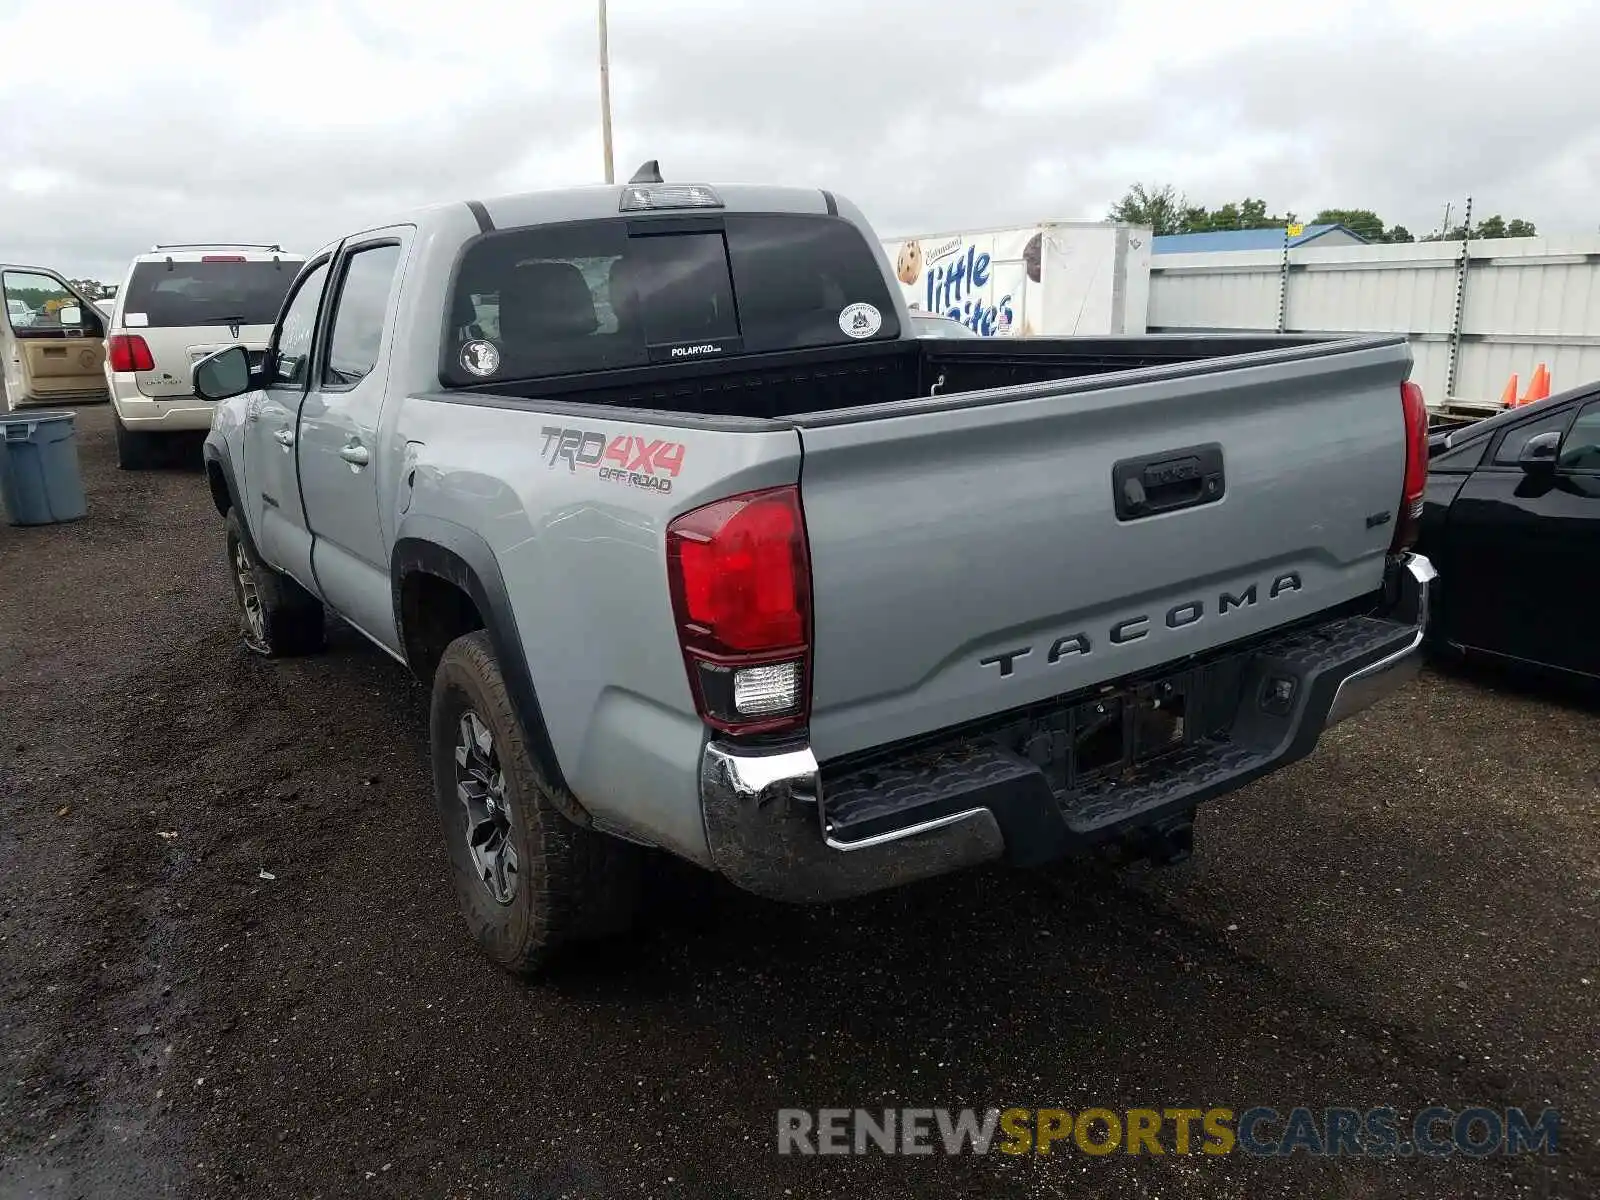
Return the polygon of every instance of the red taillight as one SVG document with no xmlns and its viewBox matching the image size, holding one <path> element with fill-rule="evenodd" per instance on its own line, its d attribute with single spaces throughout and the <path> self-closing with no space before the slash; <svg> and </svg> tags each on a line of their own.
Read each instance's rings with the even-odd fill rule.
<svg viewBox="0 0 1600 1200">
<path fill-rule="evenodd" d="M 803 517 L 797 488 L 790 486 L 732 496 L 680 515 L 669 523 L 666 536 L 669 584 L 679 637 L 697 706 L 705 722 L 728 732 L 749 733 L 793 727 L 806 721 L 809 695 L 810 570 Z"/>
<path fill-rule="evenodd" d="M 141 335 L 116 334 L 110 337 L 107 348 L 110 365 L 114 372 L 138 372 L 155 370 L 154 363 L 149 347 Z"/>
<path fill-rule="evenodd" d="M 247 261 L 246 257 L 241 255 L 203 255 L 200 260 L 203 263 L 214 263 L 219 262 L 238 263 L 242 263 Z"/>
<path fill-rule="evenodd" d="M 1403 491 L 1391 549 L 1395 552 L 1406 550 L 1414 543 L 1418 534 L 1426 485 L 1429 459 L 1428 438 L 1428 414 L 1422 390 L 1416 382 L 1406 381 L 1401 384 L 1401 398 L 1406 436 L 1406 447 Z"/>
</svg>

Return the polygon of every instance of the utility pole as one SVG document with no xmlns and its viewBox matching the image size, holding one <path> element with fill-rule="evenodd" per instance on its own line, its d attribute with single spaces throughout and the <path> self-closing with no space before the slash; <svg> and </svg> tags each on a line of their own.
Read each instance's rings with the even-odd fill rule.
<svg viewBox="0 0 1600 1200">
<path fill-rule="evenodd" d="M 605 180 L 608 185 L 614 183 L 611 112 L 609 75 L 607 0 L 598 0 L 599 38 L 599 52 L 602 128 Z"/>
</svg>

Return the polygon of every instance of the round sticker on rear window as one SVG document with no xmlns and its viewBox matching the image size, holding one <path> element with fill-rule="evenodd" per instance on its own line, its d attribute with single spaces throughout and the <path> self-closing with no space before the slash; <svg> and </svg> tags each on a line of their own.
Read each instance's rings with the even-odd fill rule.
<svg viewBox="0 0 1600 1200">
<path fill-rule="evenodd" d="M 500 366 L 501 358 L 498 348 L 492 343 L 486 340 L 476 339 L 465 343 L 461 348 L 460 361 L 463 368 L 474 376 L 487 377 L 497 372 Z"/>
<path fill-rule="evenodd" d="M 878 332 L 882 324 L 881 312 L 872 304 L 861 302 L 848 305 L 841 312 L 839 318 L 839 326 L 847 336 L 858 339 L 871 337 Z"/>
</svg>

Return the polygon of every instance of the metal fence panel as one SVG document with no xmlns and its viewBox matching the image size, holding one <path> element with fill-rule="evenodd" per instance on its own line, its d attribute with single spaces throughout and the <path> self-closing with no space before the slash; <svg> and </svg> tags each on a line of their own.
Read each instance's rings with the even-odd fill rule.
<svg viewBox="0 0 1600 1200">
<path fill-rule="evenodd" d="M 1457 326 L 1456 293 L 1462 243 L 1444 242 L 1317 248 L 1314 244 L 1289 251 L 1285 327 L 1292 332 L 1343 333 L 1405 333 L 1411 340 L 1416 361 L 1414 376 L 1431 400 L 1495 401 L 1514 371 L 1524 389 L 1538 362 L 1547 365 L 1556 392 L 1600 378 L 1600 237 L 1484 240 L 1469 243 L 1459 330 Z M 1153 331 L 1270 331 L 1277 328 L 1279 292 L 1285 257 L 1280 250 L 1156 255 L 1152 261 L 1149 328 Z M 1452 339 L 1460 334 L 1454 393 L 1447 397 Z"/>
</svg>

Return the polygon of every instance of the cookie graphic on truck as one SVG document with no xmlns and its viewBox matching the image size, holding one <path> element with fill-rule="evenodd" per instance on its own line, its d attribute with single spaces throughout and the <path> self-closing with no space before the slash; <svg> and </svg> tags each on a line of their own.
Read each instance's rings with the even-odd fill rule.
<svg viewBox="0 0 1600 1200">
<path fill-rule="evenodd" d="M 923 267 L 923 254 L 919 241 L 912 240 L 904 243 L 900 248 L 896 258 L 896 274 L 901 283 L 908 285 L 916 284 L 920 278 Z"/>
</svg>

